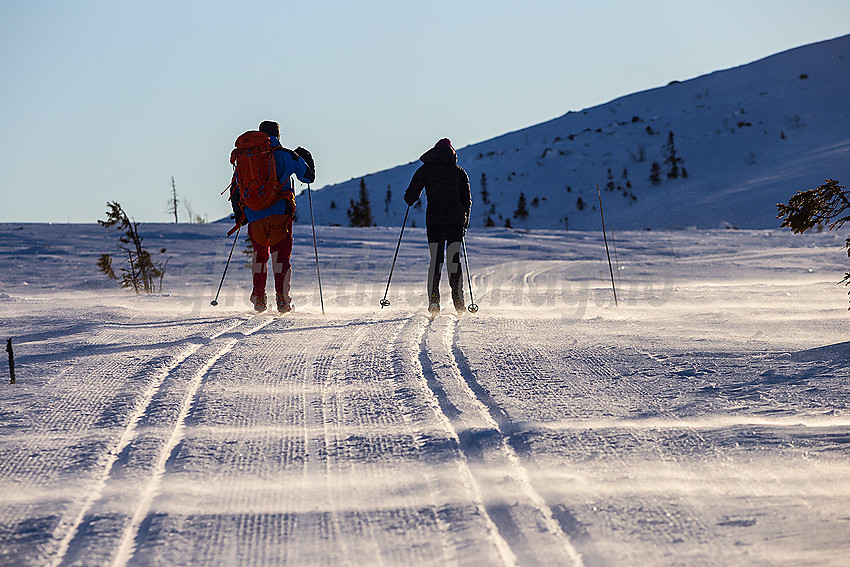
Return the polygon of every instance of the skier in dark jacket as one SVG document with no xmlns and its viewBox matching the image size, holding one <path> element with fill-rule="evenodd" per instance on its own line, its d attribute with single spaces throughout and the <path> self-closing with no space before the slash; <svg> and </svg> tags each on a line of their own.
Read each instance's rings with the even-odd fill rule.
<svg viewBox="0 0 850 567">
<path fill-rule="evenodd" d="M 457 163 L 457 155 L 448 138 L 443 138 L 419 158 L 424 163 L 416 171 L 404 195 L 405 202 L 410 206 L 416 203 L 424 187 L 427 201 L 426 218 L 426 230 L 431 259 L 427 285 L 430 312 L 434 315 L 440 311 L 440 293 L 439 289 L 442 267 L 447 251 L 449 259 L 447 268 L 454 306 L 460 316 L 465 309 L 460 258 L 463 238 L 468 224 L 471 205 L 471 196 L 468 175 Z"/>
</svg>

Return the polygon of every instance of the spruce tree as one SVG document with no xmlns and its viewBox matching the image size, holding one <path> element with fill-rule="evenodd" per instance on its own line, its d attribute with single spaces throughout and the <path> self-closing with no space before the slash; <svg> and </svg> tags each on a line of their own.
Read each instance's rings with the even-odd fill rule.
<svg viewBox="0 0 850 567">
<path fill-rule="evenodd" d="M 665 147 L 665 158 L 664 163 L 670 167 L 667 173 L 667 178 L 675 179 L 680 176 L 680 165 L 684 160 L 678 156 L 676 150 L 674 142 L 674 135 L 672 131 L 670 131 L 668 137 L 668 141 Z"/>
<path fill-rule="evenodd" d="M 133 288 L 136 294 L 144 293 L 151 294 L 156 292 L 154 281 L 158 280 L 160 292 L 162 287 L 162 281 L 168 261 L 157 264 L 153 262 L 150 252 L 142 246 L 143 239 L 138 230 L 138 223 L 130 219 L 118 202 L 107 202 L 107 220 L 97 220 L 103 228 L 110 228 L 114 227 L 121 232 L 118 248 L 121 252 L 122 258 L 126 253 L 127 268 L 122 268 L 121 286 L 125 288 Z M 102 254 L 97 261 L 98 268 L 111 279 L 118 279 L 112 266 L 112 258 L 110 254 Z M 161 248 L 158 253 L 164 254 L 167 249 Z"/>
<path fill-rule="evenodd" d="M 606 191 L 614 191 L 616 188 L 614 181 L 614 175 L 610 167 L 607 170 L 607 178 Z"/>
<path fill-rule="evenodd" d="M 778 213 L 777 217 L 783 219 L 781 226 L 791 228 L 793 232 L 801 234 L 815 227 L 819 228 L 828 223 L 828 229 L 833 230 L 837 229 L 850 220 L 850 194 L 845 190 L 847 186 L 840 186 L 837 181 L 827 178 L 825 183 L 815 189 L 799 192 L 790 198 L 788 204 L 777 204 Z M 840 282 L 850 286 L 850 273 L 846 273 Z M 850 238 L 846 238 L 844 247 L 850 256 Z"/>
<path fill-rule="evenodd" d="M 489 204 L 489 194 L 487 188 L 487 182 L 486 173 L 482 172 L 480 180 L 482 202 L 485 204 Z"/>
<path fill-rule="evenodd" d="M 649 178 L 650 182 L 654 185 L 659 185 L 661 182 L 661 168 L 659 162 L 652 162 Z"/>
<path fill-rule="evenodd" d="M 350 201 L 350 206 L 347 212 L 349 220 L 350 226 L 355 227 L 368 227 L 373 226 L 373 221 L 371 207 L 365 182 L 365 178 L 361 178 L 359 192 L 359 199 L 356 203 L 352 198 Z"/>
<path fill-rule="evenodd" d="M 529 215 L 527 208 L 526 199 L 525 195 L 521 191 L 518 201 L 517 209 L 513 212 L 513 217 L 522 220 L 526 219 Z"/>
</svg>

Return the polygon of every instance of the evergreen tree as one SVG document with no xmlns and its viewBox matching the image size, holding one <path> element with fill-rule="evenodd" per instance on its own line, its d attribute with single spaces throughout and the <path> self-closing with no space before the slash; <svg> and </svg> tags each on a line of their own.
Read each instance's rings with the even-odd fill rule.
<svg viewBox="0 0 850 567">
<path fill-rule="evenodd" d="M 488 227 L 495 227 L 495 223 L 493 220 L 492 216 L 488 215 L 485 222 L 485 226 Z"/>
<path fill-rule="evenodd" d="M 583 197 L 579 196 L 576 202 L 576 206 L 579 211 L 583 211 L 586 206 L 585 201 L 581 198 Z"/>
<path fill-rule="evenodd" d="M 156 292 L 155 285 L 155 280 L 159 280 L 159 288 L 161 292 L 162 282 L 168 259 L 164 263 L 154 264 L 150 252 L 141 246 L 143 238 L 138 231 L 138 223 L 130 220 L 118 202 L 108 202 L 107 220 L 97 220 L 103 228 L 115 228 L 121 231 L 118 248 L 121 252 L 122 258 L 126 252 L 126 260 L 129 268 L 122 268 L 121 286 L 125 288 L 133 288 L 137 294 L 144 293 L 151 294 Z M 98 268 L 111 279 L 118 279 L 112 266 L 112 258 L 110 254 L 102 254 L 97 261 Z M 159 254 L 164 254 L 167 249 L 161 248 Z"/>
<path fill-rule="evenodd" d="M 487 182 L 486 173 L 482 172 L 480 180 L 482 202 L 485 204 L 489 204 L 489 194 L 487 188 Z"/>
<path fill-rule="evenodd" d="M 513 212 L 513 217 L 521 220 L 525 220 L 529 215 L 527 208 L 526 199 L 525 195 L 521 191 L 518 201 L 517 209 Z"/>
<path fill-rule="evenodd" d="M 815 227 L 819 228 L 828 223 L 828 229 L 833 230 L 837 229 L 850 220 L 850 194 L 845 190 L 847 186 L 840 186 L 837 181 L 828 178 L 825 183 L 815 189 L 799 192 L 789 199 L 788 204 L 777 204 L 778 213 L 777 217 L 783 219 L 781 227 L 790 227 L 794 233 L 803 233 Z M 850 273 L 845 273 L 845 277 L 840 281 L 846 285 L 850 285 Z M 850 238 L 846 238 L 844 247 L 850 257 Z"/>
<path fill-rule="evenodd" d="M 607 179 L 606 190 L 609 191 L 614 191 L 616 188 L 614 181 L 614 175 L 610 167 L 607 170 Z"/>
<path fill-rule="evenodd" d="M 659 185 L 661 182 L 661 168 L 659 162 L 653 162 L 651 167 L 649 179 L 653 185 Z"/>
<path fill-rule="evenodd" d="M 670 167 L 667 173 L 667 178 L 675 179 L 680 176 L 680 166 L 684 160 L 678 156 L 676 150 L 674 142 L 674 135 L 672 131 L 669 131 L 668 140 L 664 148 L 665 154 L 664 163 Z"/>
<path fill-rule="evenodd" d="M 387 191 L 385 197 L 385 213 L 389 214 L 389 205 L 391 201 L 392 195 L 390 186 L 388 183 L 387 187 Z"/>
<path fill-rule="evenodd" d="M 350 206 L 347 212 L 350 226 L 355 227 L 368 227 L 373 226 L 373 221 L 371 207 L 365 182 L 365 178 L 361 178 L 359 192 L 359 199 L 356 203 L 352 198 L 350 201 Z"/>
</svg>

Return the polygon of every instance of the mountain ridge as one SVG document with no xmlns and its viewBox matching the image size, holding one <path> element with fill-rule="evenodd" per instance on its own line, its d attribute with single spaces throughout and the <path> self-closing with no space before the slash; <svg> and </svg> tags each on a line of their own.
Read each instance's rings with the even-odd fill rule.
<svg viewBox="0 0 850 567">
<path fill-rule="evenodd" d="M 619 229 L 698 227 L 766 228 L 776 226 L 775 205 L 801 190 L 818 186 L 827 177 L 845 182 L 850 175 L 850 111 L 845 101 L 850 85 L 850 34 L 777 53 L 753 62 L 627 95 L 458 149 L 459 164 L 468 172 L 473 196 L 472 227 L 486 226 L 489 218 L 495 226 L 584 230 L 599 228 L 597 184 L 604 200 L 606 222 Z M 419 163 L 411 162 L 312 191 L 315 220 L 320 225 L 349 225 L 346 212 L 352 199 L 357 200 L 361 180 L 366 184 L 375 223 L 380 226 L 400 226 L 406 206 L 401 197 Z M 671 166 L 663 162 L 668 155 L 671 131 L 675 150 L 688 177 L 667 178 Z M 424 224 L 424 206 L 411 209 L 411 224 Z M 513 215 L 523 193 L 529 211 L 526 219 Z M 660 184 L 649 181 L 653 161 L 661 168 Z M 482 197 L 482 173 L 489 198 L 485 204 Z M 306 194 L 297 197 L 302 211 L 306 210 Z"/>
</svg>

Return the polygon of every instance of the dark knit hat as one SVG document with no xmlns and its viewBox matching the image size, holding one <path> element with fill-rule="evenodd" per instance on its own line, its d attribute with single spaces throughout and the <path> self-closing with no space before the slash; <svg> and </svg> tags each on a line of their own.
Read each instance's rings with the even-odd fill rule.
<svg viewBox="0 0 850 567">
<path fill-rule="evenodd" d="M 273 121 L 263 121 L 259 126 L 259 131 L 263 132 L 269 135 L 269 136 L 280 137 L 280 128 L 278 123 Z"/>
<path fill-rule="evenodd" d="M 444 146 L 442 145 L 450 146 L 451 148 L 451 143 L 450 139 L 446 138 L 443 138 L 438 141 L 435 145 L 435 147 Z"/>
</svg>

